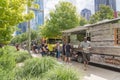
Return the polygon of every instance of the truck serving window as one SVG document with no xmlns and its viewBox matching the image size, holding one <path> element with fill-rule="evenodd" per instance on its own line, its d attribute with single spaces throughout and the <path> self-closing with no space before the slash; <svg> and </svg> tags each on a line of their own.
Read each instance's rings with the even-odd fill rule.
<svg viewBox="0 0 120 80">
<path fill-rule="evenodd" d="M 120 28 L 115 28 L 114 31 L 114 39 L 115 41 L 114 40 L 115 45 L 120 45 Z"/>
<path fill-rule="evenodd" d="M 84 37 L 86 37 L 86 33 L 79 33 L 81 34 L 77 34 L 77 40 L 81 41 L 80 42 L 84 40 Z"/>
<path fill-rule="evenodd" d="M 62 43 L 62 39 L 48 39 L 47 43 L 48 42 L 50 44 L 56 44 L 57 42 Z"/>
</svg>

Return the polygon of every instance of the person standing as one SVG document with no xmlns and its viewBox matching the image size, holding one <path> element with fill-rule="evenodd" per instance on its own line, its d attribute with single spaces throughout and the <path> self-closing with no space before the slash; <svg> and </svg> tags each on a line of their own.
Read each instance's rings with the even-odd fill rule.
<svg viewBox="0 0 120 80">
<path fill-rule="evenodd" d="M 65 60 L 65 49 L 66 45 L 64 41 L 62 48 L 62 58 L 64 62 Z"/>
<path fill-rule="evenodd" d="M 23 45 L 23 49 L 25 50 L 27 45 L 26 44 L 25 42 Z"/>
<path fill-rule="evenodd" d="M 65 62 L 71 63 L 70 62 L 70 58 L 72 49 L 70 43 L 67 43 L 65 47 Z"/>
<path fill-rule="evenodd" d="M 50 53 L 49 54 L 49 49 L 47 44 L 45 44 L 46 53 L 47 57 Z"/>
<path fill-rule="evenodd" d="M 19 48 L 19 44 L 16 44 L 16 50 L 19 51 L 20 49 Z"/>
<path fill-rule="evenodd" d="M 83 58 L 84 66 L 84 70 L 87 70 L 87 68 L 89 61 L 89 56 L 90 58 L 89 54 L 90 52 L 89 51 L 91 47 L 90 41 L 87 40 L 87 37 L 84 37 L 84 41 L 81 42 L 80 47 L 82 51 Z"/>
<path fill-rule="evenodd" d="M 36 43 L 34 47 L 35 53 L 38 53 L 38 43 Z"/>
<path fill-rule="evenodd" d="M 56 54 L 57 52 L 56 57 L 58 59 L 60 59 L 61 56 L 60 55 L 61 50 L 60 45 L 59 41 L 58 43 L 57 41 L 56 48 Z"/>
<path fill-rule="evenodd" d="M 43 57 L 46 55 L 46 51 L 45 44 L 42 44 L 41 49 L 41 53 Z"/>
<path fill-rule="evenodd" d="M 41 56 L 42 52 L 42 44 L 39 44 L 38 47 L 38 52 Z"/>
</svg>

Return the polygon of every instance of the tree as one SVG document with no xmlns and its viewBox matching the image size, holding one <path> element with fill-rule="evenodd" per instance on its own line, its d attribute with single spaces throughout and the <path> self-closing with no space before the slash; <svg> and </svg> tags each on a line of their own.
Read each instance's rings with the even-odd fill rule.
<svg viewBox="0 0 120 80">
<path fill-rule="evenodd" d="M 80 17 L 79 25 L 82 26 L 83 26 L 88 23 L 86 19 L 82 17 Z"/>
<path fill-rule="evenodd" d="M 46 26 L 40 31 L 42 31 L 42 35 L 46 37 L 53 37 L 60 36 L 61 35 L 61 31 L 64 30 L 68 29 L 73 28 L 79 25 L 79 18 L 76 12 L 76 7 L 71 4 L 73 3 L 65 2 L 58 2 L 60 3 L 55 6 L 55 10 L 54 10 L 50 12 L 50 16 L 48 20 L 46 22 L 44 26 Z"/>
<path fill-rule="evenodd" d="M 28 32 L 26 32 L 21 34 L 20 34 L 14 37 L 11 41 L 12 44 L 25 42 L 26 41 L 28 40 Z M 34 40 L 38 38 L 38 32 L 33 30 L 31 32 L 31 36 L 32 40 Z"/>
<path fill-rule="evenodd" d="M 29 20 L 34 17 L 34 16 L 33 12 L 28 13 L 30 14 L 25 14 L 26 8 L 27 5 L 32 6 L 32 1 L 34 0 L 0 0 L 0 44 L 5 44 L 9 43 L 10 39 L 11 40 L 13 32 L 15 31 L 15 26 L 20 23 L 24 21 Z"/>
<path fill-rule="evenodd" d="M 118 13 L 118 17 L 120 17 L 120 10 Z"/>
<path fill-rule="evenodd" d="M 93 15 L 92 15 L 90 19 L 90 23 L 95 23 L 99 21 L 101 21 L 107 19 L 113 19 L 114 17 L 114 12 L 109 6 L 101 5 L 100 8 L 100 10 Z"/>
</svg>

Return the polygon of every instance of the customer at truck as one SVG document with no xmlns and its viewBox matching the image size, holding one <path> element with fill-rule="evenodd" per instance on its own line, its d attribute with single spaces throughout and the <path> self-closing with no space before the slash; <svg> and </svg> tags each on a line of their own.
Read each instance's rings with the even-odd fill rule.
<svg viewBox="0 0 120 80">
<path fill-rule="evenodd" d="M 59 42 L 57 42 L 56 45 L 56 57 L 59 61 L 60 60 L 61 54 L 60 55 L 61 51 L 61 47 Z"/>
<path fill-rule="evenodd" d="M 62 46 L 62 58 L 64 62 L 65 59 L 65 51 L 66 43 L 64 42 Z"/>
<path fill-rule="evenodd" d="M 84 70 L 87 70 L 87 67 L 89 62 L 89 58 L 90 56 L 89 55 L 91 46 L 90 41 L 87 40 L 87 37 L 84 37 L 84 41 L 82 41 L 80 45 L 80 49 L 82 50 L 83 59 L 84 65 Z"/>
<path fill-rule="evenodd" d="M 70 43 L 67 43 L 65 46 L 65 62 L 70 63 L 71 59 L 70 58 L 72 49 Z"/>
</svg>

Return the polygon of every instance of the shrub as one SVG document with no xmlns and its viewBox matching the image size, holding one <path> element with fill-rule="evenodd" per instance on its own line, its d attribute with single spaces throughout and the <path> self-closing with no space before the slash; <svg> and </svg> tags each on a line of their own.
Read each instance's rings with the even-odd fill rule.
<svg viewBox="0 0 120 80">
<path fill-rule="evenodd" d="M 4 49 L 10 52 L 16 52 L 16 48 L 13 46 L 12 46 L 6 45 L 8 46 L 4 46 Z"/>
<path fill-rule="evenodd" d="M 13 46 L 12 46 L 7 45 L 3 47 L 3 49 L 9 52 L 16 52 L 16 48 Z"/>
<path fill-rule="evenodd" d="M 13 71 L 16 66 L 16 62 L 21 62 L 29 58 L 30 58 L 30 56 L 27 51 L 16 51 L 15 47 L 11 46 L 5 46 L 2 48 L 0 48 L 0 80 L 14 80 L 15 74 L 14 76 L 14 71 Z M 17 79 L 20 80 L 22 79 Z"/>
<path fill-rule="evenodd" d="M 15 58 L 9 54 L 4 53 L 0 58 L 0 68 L 4 70 L 12 70 L 16 65 Z"/>
<path fill-rule="evenodd" d="M 31 78 L 39 78 L 39 79 L 43 77 L 44 75 L 43 74 L 49 70 L 53 69 L 54 67 L 58 65 L 57 61 L 50 57 L 45 57 L 41 58 L 33 58 L 26 61 L 25 62 L 24 66 L 21 68 L 20 67 L 16 73 L 16 79 L 20 79 L 21 77 L 21 79 L 26 78 L 26 79 Z"/>
<path fill-rule="evenodd" d="M 14 80 L 15 75 L 13 71 L 12 73 L 12 70 L 8 70 L 10 71 L 6 70 L 0 69 L 0 80 Z"/>
<path fill-rule="evenodd" d="M 11 46 L 4 46 L 4 47 L 0 49 L 0 55 L 2 56 L 4 54 L 9 54 L 9 55 L 14 57 L 16 62 L 18 62 L 16 63 L 22 62 L 27 59 L 31 58 L 30 54 L 26 51 L 16 51 L 15 47 Z"/>
<path fill-rule="evenodd" d="M 71 68 L 64 67 L 63 69 L 63 66 L 61 67 L 62 66 L 58 67 L 57 68 L 47 72 L 44 80 L 80 80 L 80 79 L 77 72 Z"/>
<path fill-rule="evenodd" d="M 12 52 L 11 48 L 10 50 L 8 46 L 4 46 L 6 47 L 0 48 L 0 80 L 13 80 L 14 78 L 14 73 L 11 71 L 15 68 L 16 64 L 15 59 L 13 56 L 10 56 L 12 55 L 8 53 Z"/>
<path fill-rule="evenodd" d="M 17 52 L 15 48 L 16 47 L 10 46 L 5 46 L 2 48 L 0 48 L 0 56 L 1 56 L 6 53 L 7 54 L 11 54 Z"/>
<path fill-rule="evenodd" d="M 25 61 L 26 59 L 30 59 L 31 57 L 31 55 L 26 51 L 18 51 L 18 52 L 11 54 L 15 57 L 15 61 L 18 63 Z"/>
</svg>

